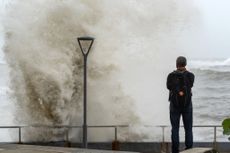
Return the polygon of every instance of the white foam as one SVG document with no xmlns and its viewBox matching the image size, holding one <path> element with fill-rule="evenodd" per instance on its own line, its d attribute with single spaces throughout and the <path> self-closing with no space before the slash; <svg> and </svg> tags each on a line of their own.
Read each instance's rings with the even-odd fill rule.
<svg viewBox="0 0 230 153">
<path fill-rule="evenodd" d="M 194 68 L 202 67 L 206 67 L 221 66 L 230 66 L 230 58 L 226 58 L 228 59 L 220 60 L 214 60 L 216 59 L 208 60 L 198 60 L 190 61 L 190 66 Z"/>
<path fill-rule="evenodd" d="M 123 0 L 116 1 L 110 0 L 86 0 L 82 1 L 70 0 L 66 1 L 48 0 L 31 1 L 25 0 L 18 0 L 15 4 L 10 7 L 4 22 L 7 33 L 6 38 L 6 57 L 11 69 L 11 86 L 18 106 L 18 122 L 24 124 L 64 124 L 81 125 L 82 121 L 82 56 L 75 38 L 84 35 L 92 35 L 96 38 L 92 53 L 89 54 L 89 62 L 88 107 L 89 125 L 102 124 L 137 124 L 142 121 L 161 124 L 168 121 L 168 106 L 167 99 L 168 93 L 165 87 L 165 81 L 168 73 L 174 67 L 175 59 L 178 54 L 178 47 L 174 42 L 181 30 L 179 25 L 186 26 L 187 22 L 187 18 L 190 14 L 190 2 L 182 0 L 143 0 L 145 1 Z M 47 133 L 43 134 L 39 132 L 32 132 L 28 137 L 36 137 L 40 139 L 44 139 L 49 136 Z M 122 136 L 127 137 L 127 133 Z"/>
</svg>

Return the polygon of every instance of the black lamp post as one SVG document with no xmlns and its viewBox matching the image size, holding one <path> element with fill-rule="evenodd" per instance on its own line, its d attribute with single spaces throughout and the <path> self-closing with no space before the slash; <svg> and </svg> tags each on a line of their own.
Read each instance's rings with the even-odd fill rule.
<svg viewBox="0 0 230 153">
<path fill-rule="evenodd" d="M 84 93 L 83 104 L 84 102 L 83 111 L 83 147 L 86 148 L 87 148 L 87 57 L 94 41 L 94 38 L 92 37 L 78 37 L 78 42 L 84 58 Z"/>
</svg>

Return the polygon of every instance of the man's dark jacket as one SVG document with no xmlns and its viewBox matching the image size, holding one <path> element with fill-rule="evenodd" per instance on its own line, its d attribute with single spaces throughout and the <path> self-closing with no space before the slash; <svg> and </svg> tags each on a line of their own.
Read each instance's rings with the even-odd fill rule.
<svg viewBox="0 0 230 153">
<path fill-rule="evenodd" d="M 177 70 L 172 72 L 168 75 L 167 80 L 167 88 L 168 88 L 170 92 L 169 93 L 169 101 L 171 102 L 175 102 L 176 100 L 175 95 L 178 94 L 174 92 L 176 87 L 176 81 L 177 77 L 176 73 L 184 73 L 185 77 L 186 86 L 188 87 L 188 93 L 189 93 L 187 98 L 188 102 L 191 102 L 191 98 L 192 94 L 191 88 L 193 87 L 194 79 L 195 78 L 194 74 L 186 70 L 187 71 L 181 71 Z"/>
</svg>

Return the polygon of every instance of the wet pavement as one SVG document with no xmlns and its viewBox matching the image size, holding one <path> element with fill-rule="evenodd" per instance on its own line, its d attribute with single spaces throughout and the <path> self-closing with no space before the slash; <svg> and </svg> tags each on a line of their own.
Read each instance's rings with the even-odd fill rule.
<svg viewBox="0 0 230 153">
<path fill-rule="evenodd" d="M 133 152 L 119 151 L 114 151 L 100 150 L 88 149 L 74 148 L 56 147 L 40 146 L 28 145 L 10 144 L 1 144 L 0 147 L 0 153 L 131 153 Z"/>
</svg>

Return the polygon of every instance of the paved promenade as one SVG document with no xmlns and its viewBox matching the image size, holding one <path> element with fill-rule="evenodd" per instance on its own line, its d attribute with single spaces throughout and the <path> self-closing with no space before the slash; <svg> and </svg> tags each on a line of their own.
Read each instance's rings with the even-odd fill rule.
<svg viewBox="0 0 230 153">
<path fill-rule="evenodd" d="M 9 144 L 1 144 L 0 147 L 0 153 L 138 153 L 136 152 L 118 151 L 99 150 L 89 149 L 74 148 L 58 147 L 40 146 L 31 145 L 27 145 Z M 193 148 L 191 149 L 180 152 L 183 153 L 216 153 L 210 148 Z"/>
<path fill-rule="evenodd" d="M 191 148 L 193 149 L 185 150 L 179 153 L 215 153 L 215 151 L 211 148 Z"/>
<path fill-rule="evenodd" d="M 3 145 L 4 144 L 0 145 L 0 153 L 131 153 L 133 152 L 116 151 L 111 151 L 99 150 L 87 149 L 73 148 L 55 147 L 39 146 L 27 145 L 23 145 L 11 144 Z"/>
</svg>

